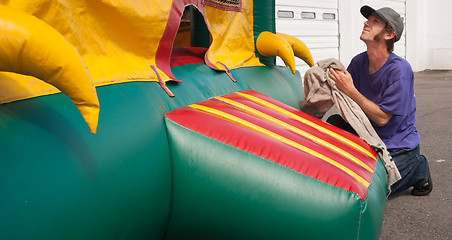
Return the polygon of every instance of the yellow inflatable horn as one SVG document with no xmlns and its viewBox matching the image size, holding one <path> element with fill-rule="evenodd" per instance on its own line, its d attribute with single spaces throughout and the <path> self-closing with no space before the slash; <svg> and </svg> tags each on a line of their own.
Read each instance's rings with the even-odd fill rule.
<svg viewBox="0 0 452 240">
<path fill-rule="evenodd" d="M 54 86 L 68 96 L 79 110 L 87 123 L 92 133 L 95 134 L 97 129 L 99 110 L 99 104 L 96 92 L 89 73 L 82 59 L 74 47 L 58 32 L 45 22 L 29 14 L 8 7 L 4 5 L 0 5 L 0 71 L 12 72 L 27 75 L 33 76 Z"/>
<path fill-rule="evenodd" d="M 295 74 L 295 66 L 294 53 L 292 48 L 288 42 L 283 38 L 273 33 L 266 31 L 260 33 L 256 41 L 256 47 L 258 51 L 261 55 L 266 57 L 275 56 L 279 56 L 285 62 L 286 66 L 290 68 L 293 74 Z"/>
<path fill-rule="evenodd" d="M 295 74 L 295 64 L 294 55 L 300 58 L 306 62 L 310 67 L 314 66 L 314 62 L 311 54 L 309 50 L 305 44 L 300 40 L 292 36 L 286 34 L 278 33 L 274 34 L 266 31 L 263 31 L 258 37 L 256 41 L 256 47 L 259 53 L 265 57 L 274 56 L 279 56 L 291 70 Z"/>
<path fill-rule="evenodd" d="M 290 45 L 292 48 L 295 55 L 296 56 L 301 59 L 305 61 L 310 67 L 314 66 L 314 62 L 310 51 L 308 48 L 302 41 L 295 37 L 286 34 L 280 33 L 276 33 L 276 35 L 281 37 L 285 39 Z"/>
</svg>

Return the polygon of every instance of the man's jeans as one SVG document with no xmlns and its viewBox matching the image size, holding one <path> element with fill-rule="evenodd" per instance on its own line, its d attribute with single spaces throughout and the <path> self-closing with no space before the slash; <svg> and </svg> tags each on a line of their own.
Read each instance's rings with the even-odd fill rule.
<svg viewBox="0 0 452 240">
<path fill-rule="evenodd" d="M 418 145 L 414 150 L 408 151 L 403 150 L 395 152 L 390 152 L 392 159 L 395 163 L 402 177 L 400 180 L 391 186 L 391 194 L 395 194 L 404 191 L 412 186 L 416 187 L 420 187 L 424 185 L 428 180 L 429 170 L 428 163 L 426 157 L 420 154 L 420 146 Z"/>
<path fill-rule="evenodd" d="M 424 185 L 428 180 L 429 174 L 429 169 L 427 160 L 424 155 L 420 155 L 420 146 L 418 145 L 417 147 L 410 151 L 403 150 L 394 152 L 390 152 L 392 159 L 395 163 L 400 173 L 402 178 L 397 182 L 391 186 L 391 194 L 399 193 L 413 186 L 416 187 L 420 187 Z M 358 136 L 354 129 L 338 114 L 335 114 L 330 116 L 327 120 L 327 122 L 333 125 L 349 132 Z"/>
</svg>

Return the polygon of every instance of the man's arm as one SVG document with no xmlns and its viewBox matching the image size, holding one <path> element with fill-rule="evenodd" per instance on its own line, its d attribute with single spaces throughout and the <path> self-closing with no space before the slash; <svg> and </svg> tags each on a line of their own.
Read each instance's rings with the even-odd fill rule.
<svg viewBox="0 0 452 240">
<path fill-rule="evenodd" d="M 343 72 L 330 68 L 328 73 L 330 78 L 335 81 L 337 87 L 358 104 L 366 115 L 371 120 L 381 127 L 387 124 L 387 122 L 392 118 L 392 114 L 384 112 L 374 103 L 361 94 L 356 88 L 353 83 L 353 80 L 349 72 L 345 68 Z"/>
</svg>

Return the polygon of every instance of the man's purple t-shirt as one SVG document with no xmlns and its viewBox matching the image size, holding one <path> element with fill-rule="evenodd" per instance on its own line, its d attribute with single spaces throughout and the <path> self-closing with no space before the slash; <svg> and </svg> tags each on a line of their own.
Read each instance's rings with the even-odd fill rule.
<svg viewBox="0 0 452 240">
<path fill-rule="evenodd" d="M 352 76 L 355 85 L 358 91 L 371 101 L 377 104 L 382 111 L 393 114 L 393 116 L 385 126 L 380 127 L 371 121 L 374 128 L 387 147 L 389 151 L 406 150 L 411 150 L 420 144 L 420 137 L 416 128 L 415 123 L 416 102 L 414 92 L 414 75 L 410 65 L 406 60 L 393 53 L 391 53 L 385 64 L 375 73 L 369 75 L 369 62 L 367 52 L 363 52 L 353 58 L 347 70 Z"/>
</svg>

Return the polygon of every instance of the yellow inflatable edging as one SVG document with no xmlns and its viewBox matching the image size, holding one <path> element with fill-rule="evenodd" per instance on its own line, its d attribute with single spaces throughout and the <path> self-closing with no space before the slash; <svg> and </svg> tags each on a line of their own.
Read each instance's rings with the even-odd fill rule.
<svg viewBox="0 0 452 240">
<path fill-rule="evenodd" d="M 84 118 L 93 134 L 95 134 L 97 129 L 99 110 L 99 104 L 96 92 L 89 73 L 81 57 L 73 46 L 57 31 L 43 21 L 31 15 L 0 4 L 0 47 L 0 71 L 12 72 L 20 74 L 33 76 L 54 86 L 69 97 L 78 109 Z"/>
</svg>

